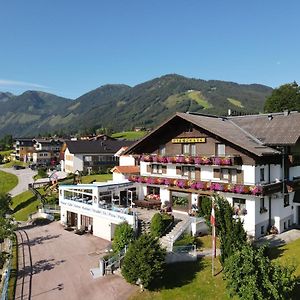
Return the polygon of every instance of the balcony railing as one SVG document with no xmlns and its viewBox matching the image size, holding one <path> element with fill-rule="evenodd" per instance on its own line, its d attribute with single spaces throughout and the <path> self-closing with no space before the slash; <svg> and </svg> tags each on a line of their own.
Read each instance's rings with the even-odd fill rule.
<svg viewBox="0 0 300 300">
<path fill-rule="evenodd" d="M 145 154 L 141 156 L 141 161 L 147 162 L 164 163 L 181 164 L 204 165 L 222 165 L 220 166 L 242 165 L 242 160 L 240 156 L 226 156 L 222 157 L 216 156 L 195 156 L 183 155 L 169 156 L 165 156 Z"/>
<path fill-rule="evenodd" d="M 162 185 L 172 187 L 176 187 L 182 189 L 187 189 L 207 191 L 218 191 L 232 193 L 242 194 L 246 194 L 258 196 L 264 194 L 263 186 L 257 185 L 247 185 L 239 184 L 225 183 L 206 181 L 201 181 L 178 179 L 170 178 L 138 176 L 129 176 L 129 180 L 133 182 L 145 183 L 147 184 Z"/>
</svg>

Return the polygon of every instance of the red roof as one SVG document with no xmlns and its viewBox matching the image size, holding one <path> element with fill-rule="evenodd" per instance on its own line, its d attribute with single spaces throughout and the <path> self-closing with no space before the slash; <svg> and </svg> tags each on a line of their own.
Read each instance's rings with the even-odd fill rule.
<svg viewBox="0 0 300 300">
<path fill-rule="evenodd" d="M 119 173 L 134 174 L 139 174 L 140 170 L 139 166 L 116 166 L 110 170 L 113 172 Z"/>
</svg>

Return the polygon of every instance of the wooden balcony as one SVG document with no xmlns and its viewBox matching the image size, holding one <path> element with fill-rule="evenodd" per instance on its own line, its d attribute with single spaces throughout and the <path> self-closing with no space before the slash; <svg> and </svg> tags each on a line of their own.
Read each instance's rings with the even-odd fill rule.
<svg viewBox="0 0 300 300">
<path fill-rule="evenodd" d="M 242 165 L 242 158 L 239 156 L 227 156 L 223 157 L 213 156 L 194 156 L 184 155 L 164 156 L 148 154 L 145 154 L 140 157 L 141 161 L 148 162 L 170 164 L 176 164 L 199 165 L 212 165 L 223 166 Z"/>
<path fill-rule="evenodd" d="M 164 177 L 136 176 L 134 175 L 129 177 L 129 181 L 135 182 L 153 185 L 158 185 L 171 187 L 184 190 L 189 190 L 190 192 L 197 191 L 204 191 L 215 192 L 219 191 L 220 192 L 224 192 L 242 194 L 246 194 L 250 195 L 259 196 L 263 194 L 262 186 L 256 185 L 251 185 L 237 184 L 216 182 L 206 181 L 201 181 L 180 179 L 168 178 Z"/>
</svg>

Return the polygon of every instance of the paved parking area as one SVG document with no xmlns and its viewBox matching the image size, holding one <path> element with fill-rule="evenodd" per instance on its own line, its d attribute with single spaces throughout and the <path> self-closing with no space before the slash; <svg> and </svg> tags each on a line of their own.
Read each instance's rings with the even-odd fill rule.
<svg viewBox="0 0 300 300">
<path fill-rule="evenodd" d="M 103 299 L 107 300 L 112 299 L 126 299 L 137 290 L 137 287 L 128 284 L 121 276 L 115 275 L 110 275 L 103 278 L 93 279 L 90 273 L 90 268 L 94 268 L 98 266 L 98 260 L 101 254 L 103 255 L 106 247 L 109 245 L 109 242 L 91 235 L 86 235 L 80 236 L 72 232 L 65 231 L 58 222 L 54 222 L 48 225 L 35 227 L 29 229 L 25 229 L 29 237 L 32 259 L 32 282 L 31 295 L 32 299 L 41 299 L 45 300 L 62 299 L 87 299 L 91 300 L 96 299 Z"/>
</svg>

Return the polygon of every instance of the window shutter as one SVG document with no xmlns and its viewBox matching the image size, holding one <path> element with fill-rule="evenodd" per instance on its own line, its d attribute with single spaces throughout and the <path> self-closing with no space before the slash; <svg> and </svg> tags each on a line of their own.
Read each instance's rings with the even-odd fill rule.
<svg viewBox="0 0 300 300">
<path fill-rule="evenodd" d="M 148 166 L 147 164 L 147 173 L 152 173 L 152 167 L 150 163 Z"/>
<path fill-rule="evenodd" d="M 181 167 L 180 166 L 176 166 L 176 173 L 177 175 L 181 175 L 182 173 Z"/>
<path fill-rule="evenodd" d="M 200 176 L 201 170 L 200 168 L 195 168 L 195 174 L 196 172 L 195 177 L 196 180 L 200 180 Z"/>
<path fill-rule="evenodd" d="M 220 178 L 220 169 L 213 169 L 213 177 L 216 178 Z"/>
<path fill-rule="evenodd" d="M 167 166 L 163 165 L 162 168 L 162 173 L 165 174 L 167 173 Z"/>
<path fill-rule="evenodd" d="M 243 170 L 237 170 L 237 182 L 239 183 L 243 183 L 243 176 L 244 178 L 243 174 Z"/>
</svg>

